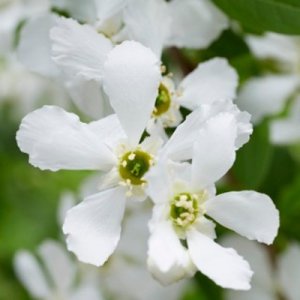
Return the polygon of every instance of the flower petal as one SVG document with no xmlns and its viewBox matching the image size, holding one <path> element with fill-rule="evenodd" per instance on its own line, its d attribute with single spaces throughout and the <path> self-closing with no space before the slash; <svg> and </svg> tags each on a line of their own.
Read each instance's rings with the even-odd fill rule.
<svg viewBox="0 0 300 300">
<path fill-rule="evenodd" d="M 48 169 L 54 171 L 61 169 L 99 169 L 106 170 L 110 169 L 115 162 L 114 154 L 108 148 L 101 139 L 101 136 L 97 136 L 89 127 L 89 125 L 80 122 L 78 117 L 74 114 L 65 112 L 63 109 L 53 106 L 45 106 L 27 115 L 23 120 L 17 133 L 17 143 L 22 152 L 29 154 L 31 164 L 42 169 Z"/>
<path fill-rule="evenodd" d="M 278 277 L 279 282 L 282 289 L 287 298 L 291 300 L 296 300 L 300 299 L 299 281 L 300 267 L 300 249 L 299 245 L 295 244 L 291 244 L 279 258 L 278 267 L 279 272 Z"/>
<path fill-rule="evenodd" d="M 18 58 L 23 65 L 28 69 L 35 72 L 45 76 L 55 77 L 59 75 L 59 70 L 51 58 L 51 44 L 49 36 L 50 29 L 54 26 L 57 19 L 54 15 L 48 14 L 44 14 L 44 15 L 28 20 L 25 24 L 21 31 L 20 40 L 18 45 L 17 52 Z"/>
<path fill-rule="evenodd" d="M 279 213 L 269 196 L 253 191 L 244 191 L 240 192 L 230 192 L 219 195 L 214 198 L 207 201 L 206 205 L 207 215 L 213 218 L 222 225 L 235 231 L 251 240 L 255 240 L 267 244 L 271 244 L 276 236 L 278 231 L 279 223 Z"/>
<path fill-rule="evenodd" d="M 283 109 L 284 105 L 290 96 L 292 95 L 299 83 L 299 79 L 295 76 L 289 75 L 270 75 L 263 77 L 259 77 L 248 80 L 242 87 L 236 102 L 240 109 L 248 111 L 252 116 L 252 120 L 254 123 L 258 123 L 266 116 L 272 115 L 278 113 Z"/>
<path fill-rule="evenodd" d="M 270 131 L 270 138 L 272 142 L 273 143 L 279 145 L 286 145 L 295 144 L 300 141 L 300 121 L 293 120 L 289 119 L 286 119 L 282 120 L 276 120 L 271 122 Z"/>
<path fill-rule="evenodd" d="M 228 27 L 228 21 L 226 17 L 211 1 L 203 0 L 187 0 L 183 1 L 179 0 L 174 0 L 169 3 L 170 14 L 172 17 L 171 29 L 172 29 L 168 44 L 172 46 L 191 48 L 205 48 L 211 44 L 220 35 L 222 31 Z"/>
<path fill-rule="evenodd" d="M 51 296 L 50 294 L 51 292 L 50 287 L 43 272 L 41 267 L 38 262 L 37 259 L 28 252 L 23 250 L 17 252 L 14 259 L 14 268 L 17 275 L 19 279 L 27 290 L 33 296 L 31 297 L 37 298 L 46 299 Z"/>
<path fill-rule="evenodd" d="M 112 48 L 112 44 L 109 39 L 98 33 L 89 25 L 81 25 L 72 19 L 61 18 L 57 20 L 57 25 L 50 32 L 50 37 L 52 41 L 52 58 L 70 78 L 76 75 L 81 75 L 86 78 L 89 79 L 101 80 L 103 73 L 103 65 L 108 53 Z"/>
<path fill-rule="evenodd" d="M 110 18 L 120 11 L 124 7 L 125 3 L 125 0 L 94 0 L 97 12 L 97 16 L 100 21 L 101 22 L 102 22 Z"/>
<path fill-rule="evenodd" d="M 158 90 L 159 83 L 161 78 L 158 59 L 154 55 L 151 50 L 134 41 L 127 41 L 115 47 L 109 54 L 108 58 L 104 65 L 104 89 L 109 97 L 111 104 L 117 115 L 131 143 L 134 145 L 138 143 L 152 113 Z"/>
<path fill-rule="evenodd" d="M 75 278 L 75 266 L 69 256 L 67 250 L 62 247 L 62 245 L 55 241 L 47 240 L 39 247 L 38 252 L 50 276 L 55 288 L 60 291 L 68 291 L 69 287 L 70 289 Z"/>
<path fill-rule="evenodd" d="M 67 245 L 69 250 L 75 253 L 80 261 L 98 266 L 102 266 L 115 249 L 120 239 L 121 227 L 121 222 L 124 214 L 125 206 L 125 193 L 122 187 L 117 187 L 119 188 L 110 189 L 88 197 L 81 203 L 70 210 L 67 215 L 63 228 L 64 233 L 68 235 L 67 240 Z"/>
<path fill-rule="evenodd" d="M 179 98 L 180 104 L 191 109 L 194 109 L 200 105 L 205 104 L 210 104 L 217 101 L 232 100 L 235 98 L 237 85 L 238 85 L 238 77 L 236 71 L 229 65 L 227 60 L 222 58 L 215 58 L 206 62 L 199 64 L 197 68 L 187 76 L 183 80 L 179 87 L 182 94 Z"/>
<path fill-rule="evenodd" d="M 171 18 L 170 17 L 167 3 L 165 1 L 157 0 L 129 0 L 125 8 L 124 13 L 124 20 L 129 37 L 134 40 L 141 42 L 142 44 L 150 48 L 155 52 L 158 57 L 160 57 L 164 46 L 170 33 Z"/>
<path fill-rule="evenodd" d="M 224 288 L 228 288 L 240 290 L 246 290 L 250 289 L 250 280 L 253 273 L 250 268 L 249 264 L 231 248 L 224 248 L 216 243 L 210 238 L 203 234 L 195 230 L 189 230 L 187 233 L 187 239 L 189 252 L 192 259 L 195 264 L 200 271 L 219 285 Z"/>
<path fill-rule="evenodd" d="M 213 184 L 223 176 L 230 168 L 233 164 L 235 159 L 235 142 L 237 135 L 237 126 L 236 121 L 233 115 L 229 113 L 221 113 L 208 121 L 200 131 L 195 141 L 194 145 L 192 165 L 192 183 L 195 188 L 200 186 L 203 187 Z"/>
<path fill-rule="evenodd" d="M 103 90 L 102 86 L 98 81 L 94 80 L 87 80 L 79 76 L 73 78 L 66 83 L 69 93 L 72 99 L 79 109 L 86 114 L 96 120 L 106 116 L 113 112 L 111 108 L 106 95 Z"/>
<path fill-rule="evenodd" d="M 250 241 L 244 238 L 237 235 L 232 234 L 224 237 L 221 241 L 222 246 L 227 247 L 232 247 L 249 262 L 251 267 L 254 272 L 252 279 L 251 286 L 251 290 L 244 292 L 236 292 L 238 296 L 239 295 L 245 295 L 246 299 L 260 299 L 262 298 L 249 298 L 259 293 L 259 294 L 266 295 L 262 299 L 269 298 L 275 294 L 274 287 L 275 278 L 273 277 L 274 273 L 270 261 L 267 248 L 253 241 Z M 229 294 L 235 295 L 235 292 L 234 292 Z M 236 295 L 233 299 L 238 299 Z M 277 298 L 274 297 L 270 299 Z"/>
<path fill-rule="evenodd" d="M 154 278 L 161 282 L 164 286 L 177 281 L 185 277 L 193 276 L 195 271 L 191 262 L 186 249 L 181 244 L 170 222 L 164 221 L 153 226 L 150 238 L 148 242 L 148 267 Z"/>
</svg>

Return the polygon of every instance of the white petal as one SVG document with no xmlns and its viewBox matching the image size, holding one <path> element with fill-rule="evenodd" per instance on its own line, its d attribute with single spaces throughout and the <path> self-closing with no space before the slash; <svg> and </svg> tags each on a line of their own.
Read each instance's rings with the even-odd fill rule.
<svg viewBox="0 0 300 300">
<path fill-rule="evenodd" d="M 125 8 L 124 13 L 124 20 L 129 37 L 132 39 L 140 42 L 144 45 L 150 48 L 155 52 L 158 57 L 160 57 L 164 46 L 170 33 L 171 20 L 167 4 L 165 1 L 157 0 L 130 0 Z"/>
<path fill-rule="evenodd" d="M 179 87 L 182 94 L 179 98 L 180 104 L 191 109 L 194 109 L 200 105 L 205 104 L 210 104 L 217 101 L 232 100 L 235 98 L 237 85 L 238 85 L 238 77 L 236 72 L 228 63 L 226 59 L 220 58 L 215 58 L 206 62 L 199 64 L 197 68 L 187 76 L 183 80 Z"/>
<path fill-rule="evenodd" d="M 151 50 L 134 41 L 126 41 L 113 49 L 109 54 L 104 66 L 104 89 L 109 97 L 112 106 L 119 118 L 122 125 L 132 144 L 137 144 L 151 116 L 158 91 L 159 82 L 161 78 L 158 59 L 154 55 Z"/>
<path fill-rule="evenodd" d="M 203 234 L 212 239 L 216 239 L 216 235 L 215 228 L 216 226 L 214 222 L 202 216 L 203 217 L 199 217 L 193 224 L 193 227 L 198 231 Z"/>
<path fill-rule="evenodd" d="M 67 240 L 68 249 L 76 254 L 76 255 L 80 261 L 98 266 L 102 266 L 115 249 L 120 239 L 121 223 L 124 214 L 125 204 L 125 194 L 123 188 L 119 187 L 101 192 L 86 198 L 83 202 L 73 208 L 68 213 L 63 228 L 64 233 L 68 235 Z"/>
<path fill-rule="evenodd" d="M 114 15 L 119 12 L 123 8 L 125 4 L 125 0 L 94 0 L 97 12 L 97 16 L 101 23 Z"/>
<path fill-rule="evenodd" d="M 278 263 L 278 269 L 279 273 L 278 274 L 280 286 L 285 294 L 289 300 L 296 300 L 300 299 L 299 279 L 300 273 L 300 248 L 298 244 L 291 244 L 280 257 Z"/>
<path fill-rule="evenodd" d="M 42 169 L 48 169 L 54 171 L 61 169 L 100 169 L 107 170 L 111 168 L 115 161 L 114 155 L 102 141 L 101 136 L 97 136 L 89 127 L 89 125 L 80 122 L 78 117 L 74 114 L 65 112 L 63 109 L 53 106 L 45 106 L 27 115 L 23 120 L 17 133 L 17 143 L 22 152 L 29 154 L 31 164 Z"/>
<path fill-rule="evenodd" d="M 299 83 L 299 79 L 295 76 L 287 75 L 269 75 L 264 77 L 259 77 L 249 80 L 243 85 L 239 94 L 236 102 L 240 109 L 248 111 L 252 116 L 252 120 L 255 124 L 259 122 L 266 116 L 275 114 L 279 112 L 283 109 L 284 105 L 290 96 L 292 95 Z"/>
<path fill-rule="evenodd" d="M 170 14 L 172 17 L 172 21 L 171 25 L 172 31 L 168 43 L 170 45 L 179 47 L 196 48 L 205 48 L 211 44 L 220 35 L 222 31 L 228 27 L 228 21 L 226 17 L 211 1 L 205 0 L 174 0 L 169 3 L 170 10 Z"/>
<path fill-rule="evenodd" d="M 57 19 L 54 15 L 46 14 L 41 16 L 28 20 L 25 24 L 21 31 L 20 41 L 18 47 L 17 52 L 18 58 L 25 67 L 30 70 L 38 73 L 42 75 L 47 76 L 55 77 L 59 75 L 59 71 L 57 67 L 51 58 L 51 44 L 49 36 L 50 29 L 54 26 Z"/>
<path fill-rule="evenodd" d="M 62 69 L 68 76 L 72 77 L 76 75 L 81 75 L 89 79 L 101 80 L 103 73 L 103 65 L 108 53 L 112 48 L 112 45 L 109 39 L 98 33 L 89 25 L 80 25 L 79 23 L 71 19 L 61 18 L 57 20 L 57 25 L 50 32 L 50 37 L 52 41 L 52 58 Z"/>
<path fill-rule="evenodd" d="M 246 39 L 247 43 L 254 55 L 261 59 L 272 59 L 276 60 L 285 64 L 289 64 L 290 66 L 295 68 L 298 61 L 299 53 L 298 49 L 297 40 L 295 37 L 284 35 L 272 33 L 267 33 L 262 36 L 249 35 Z"/>
<path fill-rule="evenodd" d="M 36 258 L 32 256 L 29 252 L 25 251 L 18 251 L 14 259 L 14 268 L 17 275 L 19 279 L 25 287 L 34 298 L 41 298 L 45 299 L 50 296 L 50 287 L 40 266 Z"/>
<path fill-rule="evenodd" d="M 99 119 L 108 115 L 113 112 L 110 105 L 101 85 L 98 81 L 94 80 L 87 80 L 79 76 L 75 77 L 77 78 L 73 78 L 66 84 L 70 95 L 72 99 L 79 109 L 86 114 L 94 119 Z"/>
<path fill-rule="evenodd" d="M 76 199 L 74 194 L 71 192 L 64 192 L 60 198 L 58 207 L 57 212 L 58 225 L 62 225 L 66 216 L 67 211 L 71 209 L 76 203 Z"/>
<path fill-rule="evenodd" d="M 246 290 L 250 289 L 250 281 L 252 274 L 249 264 L 231 248 L 224 248 L 216 243 L 210 238 L 195 230 L 191 230 L 186 234 L 188 235 L 187 239 L 189 252 L 194 263 L 200 271 L 219 285 L 224 288 L 228 288 L 240 290 Z"/>
<path fill-rule="evenodd" d="M 153 276 L 164 285 L 168 285 L 185 277 L 193 276 L 194 270 L 186 249 L 181 245 L 180 241 L 170 223 L 166 221 L 158 224 L 153 228 L 148 244 L 148 267 Z"/>
<path fill-rule="evenodd" d="M 237 136 L 237 125 L 233 115 L 228 113 L 222 113 L 210 119 L 199 132 L 194 144 L 194 148 L 192 166 L 192 181 L 193 187 L 204 187 L 213 184 L 223 176 L 230 168 L 233 164 L 235 159 L 235 140 Z"/>
<path fill-rule="evenodd" d="M 272 142 L 273 143 L 279 145 L 286 145 L 295 144 L 300 141 L 300 120 L 282 119 L 284 120 L 276 120 L 271 122 L 270 131 L 270 138 Z"/>
<path fill-rule="evenodd" d="M 89 129 L 94 132 L 94 134 L 100 137 L 103 142 L 104 142 L 112 149 L 116 148 L 120 143 L 120 141 L 124 140 L 126 137 L 126 135 L 124 131 L 116 114 L 112 114 L 98 121 L 95 121 L 88 124 Z"/>
<path fill-rule="evenodd" d="M 167 200 L 172 191 L 171 183 L 167 165 L 163 162 L 159 163 L 152 167 L 145 177 L 147 181 L 146 191 L 147 193 L 154 203 L 165 203 Z"/>
<path fill-rule="evenodd" d="M 251 290 L 246 293 L 244 292 L 241 294 L 249 294 L 249 298 L 252 291 L 254 289 L 252 296 L 259 292 L 263 294 L 269 295 L 270 298 L 275 291 L 274 288 L 275 279 L 274 276 L 274 272 L 271 263 L 268 251 L 266 247 L 256 242 L 247 240 L 247 239 L 239 236 L 231 234 L 226 236 L 221 241 L 222 246 L 235 248 L 234 249 L 248 261 L 254 273 L 251 284 L 252 286 Z M 259 298 L 251 298 L 254 299 L 261 299 Z"/>
<path fill-rule="evenodd" d="M 174 160 L 187 160 L 192 158 L 193 152 L 193 145 L 196 138 L 199 132 L 199 130 L 204 123 L 210 116 L 210 107 L 206 106 L 203 106 L 193 112 L 187 117 L 185 121 L 178 126 L 175 131 L 172 135 L 169 140 L 165 145 L 162 150 L 163 155 L 169 157 Z"/>
<path fill-rule="evenodd" d="M 255 240 L 267 244 L 271 244 L 276 236 L 278 231 L 279 223 L 279 213 L 269 196 L 252 191 L 244 191 L 240 192 L 230 192 L 219 195 L 212 199 L 211 199 L 206 203 L 207 215 L 213 218 L 222 225 L 235 231 L 251 240 Z"/>
<path fill-rule="evenodd" d="M 55 241 L 48 240 L 39 247 L 38 252 L 43 261 L 44 264 L 47 269 L 48 273 L 50 276 L 55 288 L 60 291 L 68 291 L 69 287 L 70 289 L 75 278 L 75 266 L 71 259 L 67 250 L 62 247 L 62 245 Z"/>
</svg>

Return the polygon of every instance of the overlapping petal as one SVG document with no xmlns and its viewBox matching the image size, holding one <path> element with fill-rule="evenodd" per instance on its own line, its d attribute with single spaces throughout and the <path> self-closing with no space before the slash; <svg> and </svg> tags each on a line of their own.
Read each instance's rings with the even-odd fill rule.
<svg viewBox="0 0 300 300">
<path fill-rule="evenodd" d="M 252 191 L 243 191 L 239 192 L 230 192 L 219 195 L 207 201 L 206 206 L 207 214 L 222 225 L 235 231 L 251 240 L 255 240 L 267 244 L 271 244 L 275 238 L 277 234 L 279 226 L 279 213 L 269 196 Z"/>
<path fill-rule="evenodd" d="M 115 158 L 113 153 L 101 139 L 101 136 L 97 135 L 90 128 L 88 124 L 81 123 L 79 119 L 75 114 L 69 113 L 58 107 L 52 106 L 45 106 L 27 115 L 23 120 L 17 133 L 17 143 L 22 152 L 29 154 L 31 164 L 42 169 L 48 169 L 54 171 L 61 169 L 98 169 L 106 170 L 110 169 L 115 162 Z"/>
<path fill-rule="evenodd" d="M 124 189 L 121 187 L 117 187 L 88 197 L 81 203 L 70 210 L 67 215 L 63 228 L 64 233 L 68 235 L 67 240 L 67 245 L 69 250 L 75 253 L 80 261 L 98 266 L 102 266 L 115 249 L 120 239 L 121 227 L 121 223 L 124 213 L 126 199 Z"/>
<path fill-rule="evenodd" d="M 166 221 L 157 224 L 154 227 L 148 243 L 148 267 L 153 276 L 163 284 L 166 285 L 174 282 L 186 277 L 190 272 L 190 276 L 194 274 L 194 269 L 190 261 L 190 259 L 186 249 L 181 245 L 180 241 L 172 227 L 172 224 Z"/>
<path fill-rule="evenodd" d="M 71 78 L 77 75 L 81 75 L 87 79 L 93 79 L 101 81 L 103 74 L 103 65 L 108 53 L 112 48 L 112 44 L 110 40 L 98 33 L 90 25 L 81 25 L 76 21 L 72 19 L 61 18 L 57 20 L 57 25 L 50 32 L 50 37 L 52 41 L 52 58 L 61 68 Z"/>
<path fill-rule="evenodd" d="M 221 286 L 225 288 L 228 288 L 240 290 L 246 290 L 250 289 L 250 280 L 253 272 L 252 272 L 248 263 L 231 248 L 224 248 L 216 243 L 210 238 L 203 234 L 195 230 L 189 230 L 187 233 L 187 239 L 189 250 L 192 260 L 200 271 Z"/>
<path fill-rule="evenodd" d="M 171 32 L 171 16 L 169 15 L 169 11 L 168 6 L 166 2 L 161 0 L 129 0 L 125 8 L 124 13 L 124 20 L 129 37 L 134 40 L 138 41 L 152 49 L 156 54 L 159 58 L 161 55 L 161 53 Z"/>
<path fill-rule="evenodd" d="M 226 59 L 220 58 L 215 58 L 206 62 L 199 64 L 197 68 L 188 75 L 184 79 L 179 86 L 179 90 L 181 91 L 181 95 L 179 98 L 180 104 L 191 109 L 194 109 L 204 104 L 211 104 L 217 101 L 233 100 L 236 94 L 236 90 L 238 83 L 238 77 L 236 72 L 228 63 Z"/>
<path fill-rule="evenodd" d="M 161 77 L 159 65 L 159 61 L 151 50 L 134 41 L 126 41 L 114 48 L 109 54 L 104 66 L 104 89 L 109 97 L 110 102 L 118 117 L 132 145 L 136 145 L 139 141 L 144 130 L 150 118 L 158 92 L 158 88 Z"/>
<path fill-rule="evenodd" d="M 237 135 L 237 126 L 236 121 L 233 115 L 228 113 L 222 113 L 207 121 L 207 122 L 199 132 L 195 141 L 194 145 L 192 167 L 192 183 L 195 188 L 204 187 L 213 184 L 227 172 L 233 164 L 235 159 L 235 142 Z"/>
</svg>

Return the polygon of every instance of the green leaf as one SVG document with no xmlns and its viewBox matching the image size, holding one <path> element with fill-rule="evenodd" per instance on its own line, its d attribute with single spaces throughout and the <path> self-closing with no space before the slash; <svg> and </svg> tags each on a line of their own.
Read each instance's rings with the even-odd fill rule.
<svg viewBox="0 0 300 300">
<path fill-rule="evenodd" d="M 268 126 L 267 122 L 265 122 L 255 128 L 250 140 L 242 149 L 238 151 L 237 158 L 231 174 L 233 179 L 236 183 L 237 187 L 241 188 L 252 189 L 256 189 L 260 186 L 268 172 L 270 165 L 273 152 L 273 149 L 269 141 L 269 133 Z"/>
<path fill-rule="evenodd" d="M 239 21 L 245 28 L 249 28 L 258 31 L 272 31 L 285 34 L 300 34 L 300 0 L 213 0 L 216 5 L 220 8 L 230 17 Z"/>
</svg>

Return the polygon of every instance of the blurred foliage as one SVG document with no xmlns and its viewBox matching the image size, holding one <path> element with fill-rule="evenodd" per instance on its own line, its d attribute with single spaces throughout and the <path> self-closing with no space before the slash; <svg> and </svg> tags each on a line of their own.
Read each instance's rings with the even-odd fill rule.
<svg viewBox="0 0 300 300">
<path fill-rule="evenodd" d="M 230 17 L 238 21 L 247 29 L 258 32 L 268 31 L 272 31 L 285 34 L 300 34 L 300 2 L 297 0 L 224 0 L 213 0 L 213 2 L 223 10 Z"/>
</svg>

